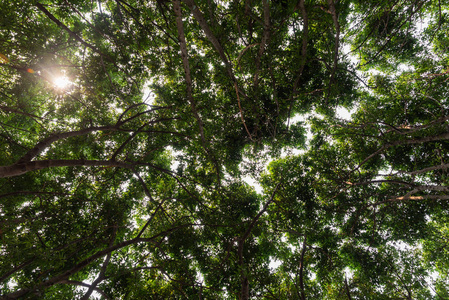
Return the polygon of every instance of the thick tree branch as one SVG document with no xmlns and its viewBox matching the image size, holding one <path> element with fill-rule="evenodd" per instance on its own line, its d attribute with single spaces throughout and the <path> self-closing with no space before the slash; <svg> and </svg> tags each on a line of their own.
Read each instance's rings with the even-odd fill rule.
<svg viewBox="0 0 449 300">
<path fill-rule="evenodd" d="M 220 57 L 225 64 L 229 77 L 235 82 L 235 78 L 232 69 L 232 67 L 220 43 L 213 33 L 206 21 L 202 13 L 196 3 L 192 0 L 182 0 L 189 8 L 192 12 L 195 18 L 204 32 L 207 38 L 212 44 L 218 53 Z"/>
<path fill-rule="evenodd" d="M 264 53 L 265 48 L 269 40 L 270 36 L 270 8 L 268 0 L 263 0 L 264 17 L 264 21 L 263 23 L 264 27 L 262 39 L 260 43 L 258 55 L 256 58 L 255 67 L 255 72 L 253 82 L 255 88 L 256 90 L 259 82 L 259 78 L 261 59 Z"/>
<path fill-rule="evenodd" d="M 185 75 L 186 84 L 187 92 L 187 97 L 191 107 L 192 112 L 198 124 L 200 132 L 200 136 L 204 147 L 206 150 L 207 146 L 204 131 L 204 126 L 202 121 L 198 113 L 195 102 L 193 96 L 192 81 L 189 64 L 188 57 L 187 47 L 182 19 L 182 15 L 181 8 L 179 0 L 173 0 L 173 4 L 176 17 L 176 21 L 178 33 L 178 36 Z"/>
<path fill-rule="evenodd" d="M 335 73 L 337 69 L 338 61 L 339 50 L 340 38 L 340 27 L 338 19 L 338 15 L 335 6 L 334 0 L 328 0 L 329 10 L 332 16 L 333 21 L 335 28 L 335 44 L 333 62 L 333 66 L 330 81 L 330 86 L 334 83 Z"/>
<path fill-rule="evenodd" d="M 40 154 L 46 149 L 54 142 L 59 140 L 82 135 L 97 131 L 117 131 L 119 127 L 113 126 L 104 126 L 100 127 L 92 127 L 76 131 L 67 132 L 55 134 L 50 136 L 51 137 L 46 138 L 40 142 L 33 148 L 27 152 L 24 156 L 19 159 L 16 164 L 22 164 L 30 162 L 34 158 Z M 0 173 L 1 175 L 1 170 Z"/>
<path fill-rule="evenodd" d="M 1 276 L 0 278 L 0 282 L 2 282 L 8 278 L 8 277 L 17 272 L 21 270 L 32 263 L 34 259 L 31 259 L 15 267 Z"/>
<path fill-rule="evenodd" d="M 292 94 L 290 98 L 290 104 L 288 112 L 288 117 L 287 128 L 289 128 L 290 121 L 291 117 L 291 113 L 293 108 L 298 86 L 299 85 L 303 70 L 304 70 L 306 62 L 307 54 L 308 34 L 309 30 L 308 19 L 308 15 L 307 10 L 305 6 L 305 0 L 299 0 L 298 6 L 301 12 L 303 21 L 302 43 L 301 56 L 300 68 L 297 76 L 293 85 L 293 89 Z"/>
<path fill-rule="evenodd" d="M 47 168 L 56 167 L 65 167 L 88 166 L 98 166 L 119 167 L 131 169 L 134 165 L 132 164 L 114 161 L 92 160 L 78 159 L 80 160 L 51 160 L 33 161 L 22 163 L 18 163 L 13 165 L 0 167 L 0 178 L 10 177 L 17 176 L 24 174 L 28 172 Z"/>
</svg>

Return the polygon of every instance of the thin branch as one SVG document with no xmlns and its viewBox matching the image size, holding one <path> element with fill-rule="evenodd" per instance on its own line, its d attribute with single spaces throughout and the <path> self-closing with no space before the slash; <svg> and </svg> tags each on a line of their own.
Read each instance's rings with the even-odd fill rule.
<svg viewBox="0 0 449 300">
<path fill-rule="evenodd" d="M 41 194 L 50 195 L 64 195 L 62 196 L 70 195 L 69 193 L 53 192 L 35 191 L 15 191 L 17 192 L 12 192 L 0 195 L 0 198 L 12 196 L 19 195 L 28 195 L 26 194 L 37 195 Z"/>
<path fill-rule="evenodd" d="M 307 238 L 308 237 L 304 236 L 304 239 L 301 252 L 300 261 L 300 267 L 299 272 L 300 274 L 299 283 L 301 291 L 301 300 L 305 300 L 306 299 L 305 294 L 304 281 L 303 277 L 304 265 L 304 258 L 307 247 L 306 240 L 307 242 Z"/>
<path fill-rule="evenodd" d="M 139 14 L 142 14 L 139 10 L 122 0 L 116 0 L 120 7 L 122 7 L 128 15 L 130 15 L 136 23 L 137 24 L 142 28 L 146 30 L 151 34 L 151 30 L 147 30 L 149 29 L 139 21 L 134 14 L 133 14 L 124 7 L 123 4 L 133 11 Z M 173 36 L 162 27 L 156 23 L 151 19 L 150 20 L 151 24 L 160 30 L 169 38 L 176 44 L 178 42 Z M 157 35 L 154 36 L 158 37 Z"/>
<path fill-rule="evenodd" d="M 0 106 L 0 110 L 11 112 L 24 115 L 30 117 L 34 119 L 45 119 L 36 115 L 25 112 L 12 108 L 5 106 Z"/>
<path fill-rule="evenodd" d="M 280 183 L 278 183 L 274 189 L 271 196 L 269 201 L 266 202 L 261 211 L 255 216 L 247 229 L 240 239 L 240 240 L 245 241 L 247 237 L 248 237 L 258 220 L 262 215 L 268 208 L 270 204 L 274 201 L 274 197 L 280 185 Z"/>
<path fill-rule="evenodd" d="M 368 161 L 373 157 L 379 154 L 389 147 L 388 145 L 384 145 L 376 151 L 367 157 L 356 167 L 349 172 L 352 173 L 357 170 Z"/>
<path fill-rule="evenodd" d="M 370 60 L 363 64 L 359 63 L 360 64 L 356 67 L 359 68 L 365 66 L 369 64 L 375 60 L 382 52 L 390 42 L 401 29 L 403 25 L 404 25 L 411 20 L 411 18 L 415 15 L 425 2 L 426 1 L 422 1 L 417 7 L 414 11 L 412 11 L 410 15 L 398 26 L 394 33 L 390 34 L 386 40 L 386 41 L 378 51 Z M 419 2 L 419 0 L 418 0 L 414 3 Z"/>
<path fill-rule="evenodd" d="M 388 143 L 384 145 L 376 151 L 363 160 L 359 165 L 352 170 L 351 169 L 351 173 L 357 170 L 364 164 L 373 157 L 379 154 L 390 147 L 402 145 L 410 145 L 436 141 L 445 140 L 449 139 L 449 132 L 447 132 L 442 134 L 434 136 L 430 136 L 422 138 L 411 139 L 405 140 L 398 140 Z"/>
<path fill-rule="evenodd" d="M 234 82 L 234 87 L 235 89 L 238 102 L 238 105 L 242 122 L 247 133 L 251 141 L 253 141 L 251 133 L 249 131 L 244 118 L 243 110 L 242 108 L 238 89 L 237 84 L 238 83 Z"/>
<path fill-rule="evenodd" d="M 37 2 L 35 4 L 37 8 L 41 11 L 51 20 L 57 25 L 62 28 L 66 31 L 76 40 L 86 47 L 89 48 L 95 52 L 101 54 L 99 55 L 104 56 L 104 54 L 96 47 L 88 43 L 81 38 L 74 32 L 71 30 L 59 20 L 44 7 L 41 3 Z M 109 61 L 112 61 L 112 59 L 108 57 L 107 57 Z"/>
<path fill-rule="evenodd" d="M 146 229 L 154 218 L 157 213 L 160 210 L 158 209 L 163 209 L 162 206 L 167 199 L 171 199 L 170 198 L 166 198 L 162 200 L 161 200 L 158 206 L 152 214 L 149 219 L 143 227 L 136 237 L 136 238 L 140 238 L 145 231 Z"/>
<path fill-rule="evenodd" d="M 351 296 L 349 287 L 346 276 L 345 277 L 345 288 L 346 294 L 348 298 L 348 300 L 352 300 L 352 297 Z"/>
<path fill-rule="evenodd" d="M 436 170 L 444 170 L 449 168 L 449 164 L 441 164 L 443 165 L 434 166 L 422 169 L 409 172 L 403 172 L 409 175 L 414 175 L 428 172 Z"/>
<path fill-rule="evenodd" d="M 246 52 L 249 49 L 258 45 L 260 44 L 258 43 L 254 43 L 252 44 L 251 44 L 245 47 L 239 54 L 237 58 L 236 67 L 239 67 L 240 65 L 240 61 L 242 57 Z"/>
<path fill-rule="evenodd" d="M 97 292 L 102 295 L 105 299 L 111 299 L 102 289 L 93 286 L 83 282 L 71 280 L 63 280 L 57 284 L 68 284 L 81 286 L 86 287 L 90 289 L 92 288 L 92 290 Z"/>
<path fill-rule="evenodd" d="M 100 270 L 100 272 L 97 278 L 92 284 L 92 285 L 86 293 L 81 299 L 82 300 L 87 300 L 91 297 L 90 296 L 98 284 L 106 278 L 106 275 L 105 277 L 107 266 L 109 265 L 112 254 L 110 251 L 107 255 L 105 260 Z M 112 247 L 116 238 L 118 229 L 119 228 L 115 227 L 114 226 L 113 231 L 111 238 L 110 237 L 109 247 Z"/>
<path fill-rule="evenodd" d="M 118 154 L 120 154 L 129 142 L 137 136 L 149 123 L 145 123 L 145 124 L 138 128 L 138 130 L 133 132 L 127 139 L 126 141 L 122 143 L 118 149 L 114 152 L 110 159 L 110 160 L 115 161 Z"/>
</svg>

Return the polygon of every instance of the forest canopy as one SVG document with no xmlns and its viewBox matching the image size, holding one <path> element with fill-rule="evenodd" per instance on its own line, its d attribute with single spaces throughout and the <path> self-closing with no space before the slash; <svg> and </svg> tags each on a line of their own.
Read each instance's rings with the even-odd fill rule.
<svg viewBox="0 0 449 300">
<path fill-rule="evenodd" d="M 229 0 L 40 0 L 18 1 L 0 1 L 0 299 L 426 299 L 449 299 L 449 1 L 445 0 Z"/>
</svg>

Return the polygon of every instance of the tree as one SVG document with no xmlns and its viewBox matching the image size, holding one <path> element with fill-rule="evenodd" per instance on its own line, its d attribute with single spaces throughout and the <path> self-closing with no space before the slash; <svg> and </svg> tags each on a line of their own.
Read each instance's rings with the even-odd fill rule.
<svg viewBox="0 0 449 300">
<path fill-rule="evenodd" d="M 448 1 L 276 1 L 258 0 L 214 2 L 193 0 L 37 1 L 2 1 L 0 23 L 0 228 L 1 246 L 0 281 L 2 299 L 372 299 L 445 299 L 448 295 L 448 143 Z M 340 118 L 336 111 L 343 107 L 353 111 L 351 120 Z M 248 176 L 260 184 L 262 192 L 248 184 Z M 63 77 L 67 86 L 55 85 Z"/>
</svg>

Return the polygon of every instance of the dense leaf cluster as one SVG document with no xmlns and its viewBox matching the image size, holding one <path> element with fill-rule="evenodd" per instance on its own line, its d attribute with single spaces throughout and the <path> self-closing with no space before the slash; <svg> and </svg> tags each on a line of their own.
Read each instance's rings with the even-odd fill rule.
<svg viewBox="0 0 449 300">
<path fill-rule="evenodd" d="M 276 0 L 212 1 L 201 0 L 145 1 L 141 0 L 67 1 L 32 0 L 0 2 L 0 286 L 2 299 L 438 299 L 449 298 L 449 203 L 449 2 L 445 0 L 386 1 L 382 0 Z M 350 118 L 338 112 L 350 109 Z"/>
</svg>

